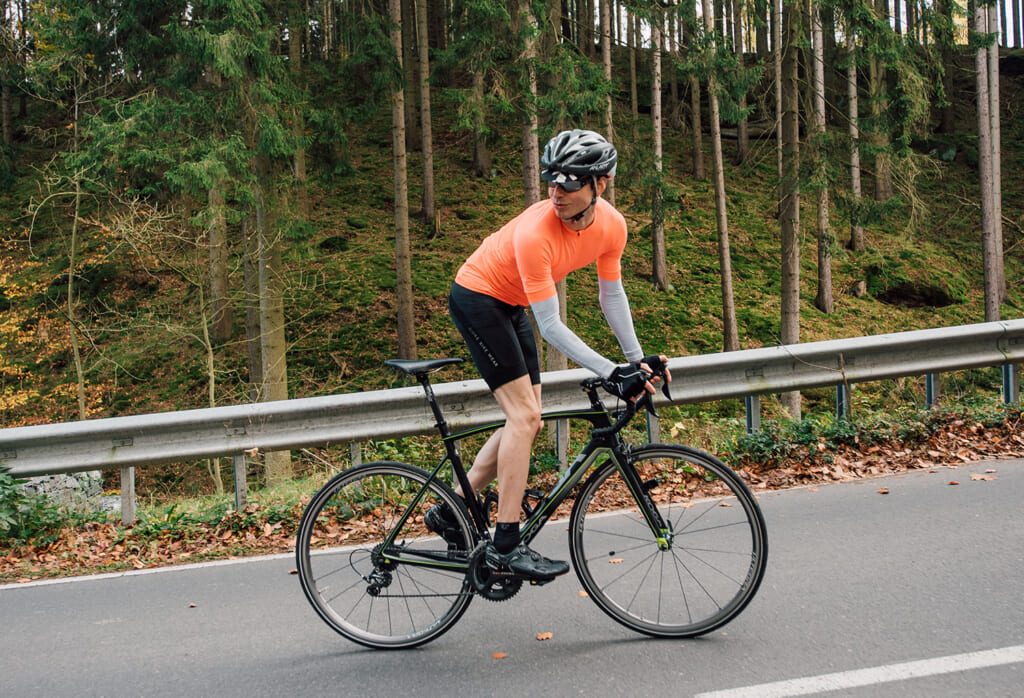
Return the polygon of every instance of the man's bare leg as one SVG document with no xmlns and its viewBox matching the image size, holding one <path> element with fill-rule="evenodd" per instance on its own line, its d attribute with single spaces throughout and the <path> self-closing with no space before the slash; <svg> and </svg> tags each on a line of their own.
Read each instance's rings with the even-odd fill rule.
<svg viewBox="0 0 1024 698">
<path fill-rule="evenodd" d="M 498 477 L 499 481 L 500 500 L 498 521 L 518 522 L 522 496 L 528 477 L 530 452 L 533 440 L 542 427 L 540 418 L 541 386 L 531 384 L 528 375 L 499 387 L 494 394 L 508 421 L 506 426 L 495 431 L 478 453 L 467 476 L 476 494 Z M 503 482 L 502 473 L 506 469 L 498 464 L 508 462 L 512 466 Z M 513 502 L 508 507 L 511 511 L 504 511 L 500 502 Z M 510 443 L 519 448 L 509 448 Z M 512 518 L 502 518 L 503 514 Z"/>
</svg>

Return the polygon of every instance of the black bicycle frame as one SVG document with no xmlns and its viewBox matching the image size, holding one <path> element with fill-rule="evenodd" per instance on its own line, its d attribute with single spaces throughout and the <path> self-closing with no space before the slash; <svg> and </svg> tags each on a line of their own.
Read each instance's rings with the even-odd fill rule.
<svg viewBox="0 0 1024 698">
<path fill-rule="evenodd" d="M 583 419 L 592 425 L 591 438 L 552 488 L 540 501 L 521 528 L 521 539 L 525 543 L 532 541 L 573 489 L 603 455 L 615 461 L 622 476 L 662 549 L 668 548 L 670 532 L 655 504 L 648 494 L 636 470 L 626 466 L 624 459 L 626 446 L 617 432 L 635 414 L 635 405 L 628 406 L 627 413 L 616 424 L 592 388 L 584 388 L 591 402 L 590 408 L 542 414 L 542 420 Z M 457 445 L 461 439 L 500 429 L 506 422 L 500 421 L 452 433 L 436 401 L 428 379 L 424 374 L 420 381 L 437 422 L 435 426 L 441 434 L 446 454 L 432 471 L 413 501 L 402 515 L 383 544 L 386 560 L 396 559 L 407 564 L 444 567 L 450 569 L 468 569 L 468 561 L 456 561 L 448 557 L 419 551 L 406 558 L 401 550 L 393 547 L 394 539 L 428 487 L 447 463 L 452 464 L 453 474 L 463 492 L 472 491 Z M 489 540 L 488 521 L 479 497 L 475 496 L 465 500 L 479 536 L 484 540 Z"/>
</svg>

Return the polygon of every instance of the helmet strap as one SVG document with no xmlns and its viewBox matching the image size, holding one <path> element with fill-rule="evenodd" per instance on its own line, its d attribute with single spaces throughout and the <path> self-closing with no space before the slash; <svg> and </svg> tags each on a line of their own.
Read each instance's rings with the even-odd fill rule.
<svg viewBox="0 0 1024 698">
<path fill-rule="evenodd" d="M 591 203 L 587 207 L 577 214 L 568 219 L 574 223 L 578 223 L 591 209 L 595 207 L 597 200 L 596 185 L 596 181 L 594 177 L 590 177 L 590 183 L 593 194 Z"/>
</svg>

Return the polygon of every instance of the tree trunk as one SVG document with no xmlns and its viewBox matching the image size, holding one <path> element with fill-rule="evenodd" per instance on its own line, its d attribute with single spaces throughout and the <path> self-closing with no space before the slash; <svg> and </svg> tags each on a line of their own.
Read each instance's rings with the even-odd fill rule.
<svg viewBox="0 0 1024 698">
<path fill-rule="evenodd" d="M 743 71 L 745 64 L 745 57 L 743 35 L 742 9 L 743 5 L 739 0 L 733 0 L 733 23 L 735 36 L 734 45 L 739 70 Z M 744 115 L 737 123 L 737 145 L 734 162 L 738 166 L 746 161 L 749 151 L 749 143 L 748 120 Z M 739 108 L 745 112 L 747 105 L 747 94 L 745 90 L 739 99 Z"/>
<path fill-rule="evenodd" d="M 262 379 L 261 400 L 266 401 L 287 400 L 288 394 L 285 324 L 283 298 L 283 267 L 280 234 L 277 229 L 275 211 L 279 201 L 271 202 L 267 200 L 265 183 L 270 181 L 268 164 L 265 156 L 256 156 L 264 163 L 259 167 L 261 183 L 257 195 L 257 229 L 259 253 L 258 266 L 260 331 L 262 366 Z M 286 451 L 264 453 L 265 473 L 269 485 L 293 478 L 290 453 Z"/>
<path fill-rule="evenodd" d="M 851 235 L 849 247 L 853 252 L 863 252 L 866 248 L 864 229 L 861 223 L 861 199 L 862 195 L 859 138 L 859 110 L 856 56 L 856 37 L 851 33 L 847 38 L 848 54 L 847 85 L 849 133 L 851 142 L 850 149 L 851 204 Z"/>
<path fill-rule="evenodd" d="M 829 218 L 829 191 L 826 185 L 825 159 L 823 150 L 826 128 L 824 62 L 824 48 L 820 4 L 813 0 L 812 19 L 814 117 L 814 129 L 819 141 L 814 152 L 815 162 L 819 181 L 816 194 L 817 214 L 816 218 L 817 244 L 817 276 L 818 286 L 814 305 L 823 313 L 830 314 L 834 311 L 832 281 L 831 254 L 833 242 Z"/>
<path fill-rule="evenodd" d="M 636 60 L 638 39 L 637 25 L 639 21 L 635 14 L 627 9 L 627 48 L 629 59 L 629 73 L 631 104 L 631 111 L 633 127 L 634 141 L 637 137 L 637 132 L 639 117 L 637 64 Z"/>
<path fill-rule="evenodd" d="M 293 135 L 296 144 L 293 159 L 293 172 L 295 179 L 295 189 L 301 217 L 305 220 L 309 215 L 309 200 L 307 186 L 307 174 L 306 151 L 304 144 L 305 133 L 303 103 L 299 102 L 292 107 L 292 121 Z M 301 38 L 303 34 L 304 16 L 300 9 L 294 8 L 289 28 L 289 69 L 293 79 L 298 86 L 302 79 L 302 47 Z"/>
<path fill-rule="evenodd" d="M 779 185 L 778 199 L 782 201 L 782 184 L 784 171 L 783 166 L 783 135 L 782 130 L 783 108 L 783 68 L 784 52 L 782 42 L 783 8 L 783 0 L 773 0 L 773 46 L 775 54 L 774 66 L 775 72 L 775 120 L 777 173 Z"/>
<path fill-rule="evenodd" d="M 492 162 L 482 124 L 478 123 L 473 134 L 474 151 L 472 172 L 477 177 L 489 177 L 492 167 Z M 484 97 L 484 74 L 477 70 L 472 72 L 472 95 L 478 114 L 482 113 Z"/>
<path fill-rule="evenodd" d="M 734 351 L 739 349 L 737 324 L 732 282 L 730 242 L 725 187 L 720 118 L 716 74 L 709 70 L 708 85 L 709 105 L 712 142 L 713 172 L 720 269 L 720 282 L 722 298 L 723 322 L 723 351 Z M 711 0 L 702 0 L 705 30 L 711 35 L 714 27 Z M 713 44 L 709 51 L 715 52 L 720 48 Z"/>
<path fill-rule="evenodd" d="M 416 4 L 416 12 L 418 33 L 420 111 L 421 126 L 423 175 L 422 218 L 428 225 L 434 222 L 436 213 L 435 208 L 434 176 L 430 83 L 430 71 L 428 29 L 427 0 L 414 0 Z"/>
<path fill-rule="evenodd" d="M 11 96 L 11 85 L 5 80 L 3 84 L 0 88 L 0 121 L 2 121 L 2 136 L 4 145 L 9 146 L 13 144 L 13 126 Z"/>
<path fill-rule="evenodd" d="M 874 197 L 876 201 L 888 201 L 893 195 L 893 187 L 889 156 L 890 134 L 882 130 L 883 126 L 877 124 L 871 132 L 871 140 L 876 150 L 875 163 L 875 182 Z M 886 79 L 885 70 L 878 58 L 873 56 L 869 64 L 869 83 L 872 121 L 878 124 L 881 120 L 882 115 L 888 111 L 889 107 L 886 91 Z M 875 0 L 876 13 L 883 18 L 889 18 L 887 0 Z"/>
<path fill-rule="evenodd" d="M 397 354 L 400 359 L 416 359 L 416 351 L 410 252 L 407 169 L 404 90 L 400 84 L 392 88 L 392 128 L 396 270 Z M 391 40 L 393 51 L 401 69 L 402 54 L 401 0 L 389 0 L 392 23 Z"/>
<path fill-rule="evenodd" d="M 211 340 L 214 344 L 220 344 L 230 340 L 232 333 L 233 318 L 228 289 L 228 249 L 227 230 L 221 181 L 215 181 L 208 191 L 208 203 L 210 211 L 210 223 L 208 231 L 210 299 L 210 321 L 209 332 Z"/>
<path fill-rule="evenodd" d="M 701 109 L 701 89 L 699 80 L 696 75 L 691 75 L 689 80 L 690 86 L 692 146 L 692 165 L 694 179 L 703 180 L 706 176 L 704 160 Z"/>
<path fill-rule="evenodd" d="M 783 177 L 780 184 L 781 266 L 781 340 L 783 344 L 795 344 L 800 342 L 800 258 L 799 237 L 800 233 L 799 132 L 799 111 L 800 87 L 798 69 L 800 47 L 799 43 L 801 19 L 799 2 L 789 0 L 783 7 L 782 77 L 782 101 L 783 111 L 781 116 Z M 783 404 L 793 420 L 801 417 L 800 396 L 796 391 L 782 395 Z"/>
<path fill-rule="evenodd" d="M 938 16 L 938 21 L 933 23 L 935 27 L 935 41 L 939 49 L 943 71 L 942 83 L 946 101 L 940 106 L 940 118 L 939 133 L 950 134 L 955 133 L 955 112 L 952 102 L 954 86 L 954 50 L 952 0 L 936 0 L 936 12 Z"/>
<path fill-rule="evenodd" d="M 660 22 L 656 20 L 651 23 L 652 57 L 652 111 L 651 115 L 654 135 L 653 147 L 654 151 L 654 164 L 657 174 L 652 193 L 652 279 L 656 289 L 665 290 L 669 288 L 664 223 L 664 214 L 663 191 L 661 179 L 662 165 L 662 150 L 661 87 L 662 83 L 661 60 L 661 46 L 662 40 Z"/>
<path fill-rule="evenodd" d="M 981 208 L 983 273 L 984 287 L 984 320 L 988 322 L 1000 320 L 1000 295 L 995 232 L 994 188 L 992 158 L 992 141 L 990 109 L 988 52 L 986 47 L 980 47 L 976 53 L 977 102 L 979 169 Z M 985 5 L 976 2 L 974 18 L 977 33 L 985 33 L 989 30 Z"/>
<path fill-rule="evenodd" d="M 253 225 L 253 216 L 247 215 L 242 221 L 242 235 L 244 247 L 243 271 L 245 292 L 245 316 L 250 395 L 250 401 L 255 402 L 260 401 L 263 381 L 262 355 L 259 307 L 260 299 L 259 276 L 259 236 Z"/>
<path fill-rule="evenodd" d="M 523 117 L 522 134 L 523 156 L 524 202 L 527 207 L 541 200 L 542 195 L 540 182 L 541 178 L 539 165 L 540 151 L 538 137 L 539 126 L 536 103 L 538 88 L 535 65 L 537 57 L 537 23 L 528 0 L 520 0 L 518 10 L 519 24 L 526 23 L 529 28 L 523 53 L 523 64 L 527 82 L 526 107 Z"/>
<path fill-rule="evenodd" d="M 989 115 L 991 126 L 992 168 L 993 226 L 994 248 L 998 291 L 1000 302 L 1006 301 L 1007 297 L 1003 250 L 1001 179 L 1001 133 L 1000 100 L 999 57 L 999 46 L 994 43 L 988 48 L 989 94 Z M 989 32 L 995 36 L 998 26 L 995 7 L 989 7 Z M 1005 11 L 1003 17 L 1003 26 L 1005 30 Z"/>
<path fill-rule="evenodd" d="M 611 24 L 611 10 L 612 0 L 601 0 L 601 49 L 605 80 L 610 83 L 612 79 Z M 609 94 L 606 101 L 605 118 L 605 136 L 608 141 L 614 143 L 615 139 L 613 116 L 613 96 Z M 615 201 L 615 192 L 614 177 L 608 183 L 604 196 L 614 207 Z"/>
</svg>

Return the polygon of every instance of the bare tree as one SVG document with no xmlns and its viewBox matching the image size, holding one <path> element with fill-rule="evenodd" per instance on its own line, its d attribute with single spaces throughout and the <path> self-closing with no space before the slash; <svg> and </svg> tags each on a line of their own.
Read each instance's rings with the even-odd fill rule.
<svg viewBox="0 0 1024 698">
<path fill-rule="evenodd" d="M 994 253 L 996 280 L 1000 302 L 1005 301 L 1007 297 L 1003 256 L 1001 177 L 1001 130 L 1000 107 L 999 44 L 994 40 L 988 48 L 988 64 L 989 116 L 991 125 L 993 222 Z M 999 27 L 995 6 L 988 6 L 989 33 L 995 38 Z M 1004 29 L 1003 40 L 1005 45 L 1005 4 L 1000 4 L 1003 9 L 1002 25 Z"/>
<path fill-rule="evenodd" d="M 850 172 L 852 205 L 851 206 L 851 235 L 849 248 L 856 252 L 863 252 L 866 248 L 864 229 L 861 223 L 861 212 L 860 208 L 862 195 L 859 134 L 859 108 L 856 55 L 856 37 L 853 31 L 848 29 L 847 44 L 847 89 L 850 144 Z"/>
<path fill-rule="evenodd" d="M 611 10 L 612 0 L 601 0 L 601 49 L 605 79 L 610 82 L 612 78 L 611 25 Z M 612 95 L 609 91 L 606 102 L 605 121 L 605 137 L 611 142 L 615 141 L 613 117 L 613 100 Z M 604 195 L 607 200 L 614 205 L 615 201 L 614 178 L 608 182 Z"/>
<path fill-rule="evenodd" d="M 783 174 L 779 191 L 779 210 L 781 233 L 781 340 L 783 344 L 795 344 L 800 342 L 800 248 L 799 244 L 800 224 L 800 185 L 799 178 L 800 160 L 799 115 L 800 86 L 798 73 L 801 14 L 800 3 L 793 0 L 787 0 L 783 7 L 782 80 L 782 113 L 781 117 Z M 793 419 L 799 419 L 801 415 L 800 396 L 797 392 L 783 394 L 783 404 Z"/>
<path fill-rule="evenodd" d="M 662 64 L 661 58 L 662 37 L 660 13 L 657 13 L 651 24 L 652 57 L 651 116 L 654 134 L 653 139 L 654 163 L 656 178 L 652 193 L 652 279 L 656 289 L 665 290 L 669 288 L 664 222 L 664 195 L 661 179 L 663 164 L 662 117 L 661 110 Z"/>
<path fill-rule="evenodd" d="M 984 282 L 984 317 L 986 321 L 998 321 L 1000 317 L 1000 297 L 997 247 L 995 239 L 995 207 L 992 156 L 992 125 L 990 111 L 988 49 L 982 45 L 976 53 L 977 108 L 978 130 L 979 174 L 981 206 L 982 243 Z M 976 31 L 982 35 L 989 29 L 986 7 L 978 1 L 975 6 L 974 18 Z"/>
<path fill-rule="evenodd" d="M 831 253 L 833 242 L 829 218 L 829 191 L 826 183 L 825 162 L 823 150 L 823 141 L 826 130 L 824 60 L 823 37 L 820 2 L 813 2 L 811 10 L 812 16 L 812 48 L 813 52 L 812 87 L 814 98 L 814 131 L 819 140 L 815 155 L 818 182 L 816 187 L 817 211 L 816 223 L 817 239 L 817 275 L 818 287 L 814 305 L 824 313 L 832 313 L 834 309 L 832 282 Z"/>
<path fill-rule="evenodd" d="M 732 282 L 731 258 L 722 148 L 717 79 L 715 70 L 708 70 L 709 113 L 712 141 L 713 177 L 715 190 L 716 222 L 718 240 L 723 317 L 723 351 L 734 351 L 739 349 L 738 332 Z M 702 0 L 702 7 L 705 29 L 709 36 L 715 37 L 713 9 L 711 0 Z M 709 47 L 709 59 L 718 50 L 718 46 L 713 42 Z"/>
<path fill-rule="evenodd" d="M 430 85 L 429 81 L 430 75 L 427 0 L 415 0 L 419 59 L 419 78 L 422 163 L 423 171 L 422 217 L 425 223 L 432 224 L 435 220 L 435 201 L 432 126 Z"/>
<path fill-rule="evenodd" d="M 394 182 L 394 211 L 397 284 L 396 288 L 398 356 L 404 359 L 416 359 L 416 348 L 412 288 L 408 198 L 408 170 L 405 143 L 405 103 L 403 86 L 399 84 L 393 87 L 391 95 L 392 109 L 392 135 Z M 395 56 L 400 66 L 402 59 L 402 23 L 401 0 L 390 0 L 390 11 L 392 22 L 391 41 Z"/>
</svg>

